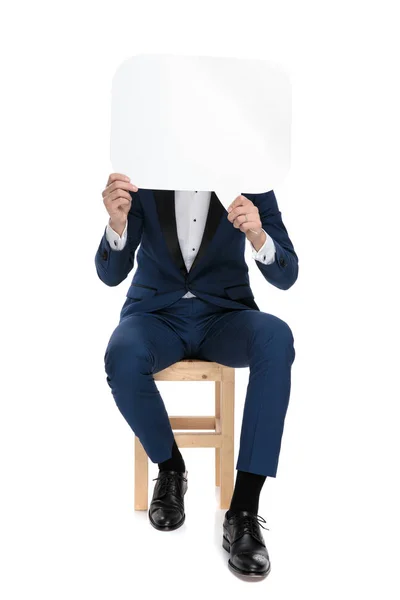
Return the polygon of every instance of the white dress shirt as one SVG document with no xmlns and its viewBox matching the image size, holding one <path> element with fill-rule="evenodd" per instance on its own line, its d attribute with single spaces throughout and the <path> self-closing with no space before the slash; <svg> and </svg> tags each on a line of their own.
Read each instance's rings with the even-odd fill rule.
<svg viewBox="0 0 400 600">
<path fill-rule="evenodd" d="M 175 212 L 178 238 L 182 254 L 187 270 L 189 271 L 200 246 L 204 231 L 211 197 L 211 192 L 203 191 L 175 191 Z M 272 264 L 275 259 L 275 246 L 274 242 L 270 236 L 266 233 L 266 241 L 259 251 L 256 251 L 251 242 L 252 256 L 255 260 L 258 260 L 264 264 Z M 106 229 L 106 238 L 113 250 L 118 251 L 123 249 L 127 240 L 127 223 L 121 236 L 111 228 L 108 222 Z M 196 296 L 188 291 L 183 297 L 188 298 Z"/>
</svg>

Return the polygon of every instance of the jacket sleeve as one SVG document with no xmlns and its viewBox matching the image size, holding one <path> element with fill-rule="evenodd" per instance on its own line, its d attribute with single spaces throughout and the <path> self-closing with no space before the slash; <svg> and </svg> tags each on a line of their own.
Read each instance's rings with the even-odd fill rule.
<svg viewBox="0 0 400 600">
<path fill-rule="evenodd" d="M 255 261 L 259 269 L 267 281 L 279 289 L 286 290 L 290 288 L 295 282 L 298 276 L 298 258 L 285 226 L 282 220 L 282 218 L 273 189 L 269 192 L 261 194 L 255 196 L 254 203 L 258 206 L 262 227 L 274 242 L 276 251 L 275 260 L 272 264 L 264 264 L 259 261 Z"/>
<path fill-rule="evenodd" d="M 127 242 L 122 250 L 113 249 L 107 239 L 106 234 L 107 226 L 105 229 L 95 256 L 95 264 L 98 276 L 107 286 L 117 286 L 125 279 L 134 266 L 134 259 L 136 250 L 141 240 L 143 228 L 143 212 L 138 196 L 139 192 L 129 192 L 132 198 L 131 208 L 128 214 L 127 231 Z"/>
</svg>

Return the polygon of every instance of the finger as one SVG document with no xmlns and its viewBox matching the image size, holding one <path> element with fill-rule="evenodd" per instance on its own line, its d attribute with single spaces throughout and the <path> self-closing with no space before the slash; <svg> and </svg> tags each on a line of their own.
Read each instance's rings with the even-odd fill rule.
<svg viewBox="0 0 400 600">
<path fill-rule="evenodd" d="M 232 211 L 234 209 L 238 206 L 244 205 L 247 203 L 251 202 L 249 199 L 242 195 L 238 195 L 228 208 L 228 212 Z"/>
<path fill-rule="evenodd" d="M 110 201 L 112 201 L 119 197 L 124 197 L 130 200 L 132 199 L 129 193 L 129 192 L 119 189 L 118 189 L 108 194 L 105 198 L 105 200 Z"/>
<path fill-rule="evenodd" d="M 111 173 L 107 181 L 106 188 L 111 183 L 117 180 L 128 181 L 130 181 L 130 179 L 127 175 L 119 173 Z"/>
<path fill-rule="evenodd" d="M 116 180 L 107 186 L 105 191 L 112 191 L 119 188 L 124 189 L 135 191 L 139 191 L 138 190 L 137 186 L 129 182 L 118 180 Z"/>
<path fill-rule="evenodd" d="M 234 222 L 234 226 L 243 230 L 242 228 L 246 229 L 246 230 L 251 228 L 255 229 L 261 227 L 261 223 L 259 218 L 252 218 L 250 214 L 248 212 L 247 215 L 240 215 L 236 218 Z"/>
<path fill-rule="evenodd" d="M 228 217 L 232 215 L 235 217 L 242 213 L 245 208 L 244 212 L 248 212 L 254 205 L 249 199 L 243 196 L 239 196 L 228 208 Z"/>
<path fill-rule="evenodd" d="M 233 209 L 242 204 L 244 196 L 240 195 L 234 199 L 234 200 L 228 207 L 228 212 L 232 211 Z"/>
<path fill-rule="evenodd" d="M 102 193 L 103 197 L 104 197 L 110 193 L 117 189 L 122 189 L 137 192 L 138 190 L 137 186 L 129 182 L 118 180 L 117 180 L 109 184 Z"/>
<path fill-rule="evenodd" d="M 235 228 L 240 228 L 241 225 L 246 222 L 246 218 L 244 215 L 240 215 L 234 219 L 233 224 Z"/>
<path fill-rule="evenodd" d="M 257 234 L 261 232 L 262 228 L 261 223 L 258 221 L 246 221 L 248 222 L 243 222 L 239 227 L 241 231 L 245 233 L 250 230 Z"/>
<path fill-rule="evenodd" d="M 243 204 L 238 206 L 228 213 L 228 217 L 227 218 L 233 223 L 234 219 L 241 215 L 247 214 L 249 219 L 252 213 L 254 213 L 258 215 L 258 209 L 249 199 L 248 203 Z"/>
<path fill-rule="evenodd" d="M 124 208 L 122 207 L 130 208 L 131 203 L 132 202 L 124 198 L 119 198 L 115 200 L 114 200 L 111 205 L 108 206 L 108 208 L 109 212 L 113 213 L 117 213 L 119 209 Z"/>
<path fill-rule="evenodd" d="M 130 201 L 125 198 L 116 198 L 114 201 L 106 205 L 107 212 L 111 214 L 117 214 L 118 212 L 122 207 L 125 211 L 125 207 L 128 212 L 130 211 L 131 205 Z"/>
</svg>

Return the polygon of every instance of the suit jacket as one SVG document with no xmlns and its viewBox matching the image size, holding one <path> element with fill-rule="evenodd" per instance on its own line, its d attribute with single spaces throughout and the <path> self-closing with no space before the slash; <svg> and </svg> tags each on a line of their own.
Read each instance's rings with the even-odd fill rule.
<svg viewBox="0 0 400 600">
<path fill-rule="evenodd" d="M 95 256 L 95 263 L 98 276 L 108 286 L 118 286 L 133 268 L 136 249 L 137 268 L 126 294 L 126 300 L 121 310 L 121 317 L 136 311 L 148 312 L 162 308 L 173 303 L 189 291 L 200 298 L 223 307 L 237 309 L 249 308 L 259 310 L 249 283 L 248 267 L 244 257 L 246 236 L 227 219 L 227 212 L 214 192 L 211 193 L 209 209 L 201 245 L 191 268 L 187 271 L 179 245 L 175 215 L 174 191 L 142 189 L 131 193 L 132 202 L 128 217 L 128 238 L 124 249 L 119 251 L 113 250 L 107 240 L 104 232 Z M 298 258 L 281 217 L 274 191 L 258 194 L 243 194 L 258 207 L 262 226 L 275 242 L 276 252 L 275 261 L 267 266 L 256 259 L 256 263 L 267 282 L 285 291 L 294 284 L 298 275 Z"/>
</svg>

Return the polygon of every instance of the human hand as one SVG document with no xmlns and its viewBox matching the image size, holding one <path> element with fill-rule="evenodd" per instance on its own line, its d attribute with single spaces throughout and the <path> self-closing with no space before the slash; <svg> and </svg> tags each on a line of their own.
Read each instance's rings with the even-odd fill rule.
<svg viewBox="0 0 400 600">
<path fill-rule="evenodd" d="M 102 193 L 104 205 L 110 217 L 109 224 L 120 236 L 124 231 L 132 199 L 128 191 L 138 192 L 138 187 L 130 182 L 130 178 L 125 175 L 118 173 L 112 173 L 109 177 L 105 188 Z"/>
<path fill-rule="evenodd" d="M 228 208 L 228 220 L 232 223 L 235 228 L 239 228 L 251 242 L 256 249 L 261 248 L 265 241 L 266 236 L 262 229 L 262 225 L 259 214 L 258 207 L 253 202 L 243 195 L 238 195 Z"/>
</svg>

